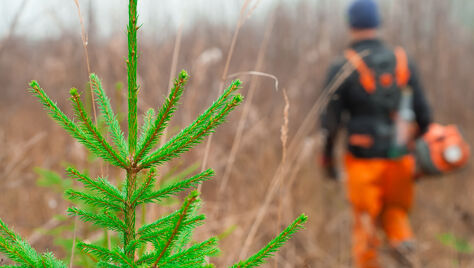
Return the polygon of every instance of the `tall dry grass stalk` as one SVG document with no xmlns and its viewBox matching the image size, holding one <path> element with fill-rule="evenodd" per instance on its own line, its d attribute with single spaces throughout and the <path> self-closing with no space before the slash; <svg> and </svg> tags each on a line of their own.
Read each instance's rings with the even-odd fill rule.
<svg viewBox="0 0 474 268">
<path fill-rule="evenodd" d="M 240 12 L 239 18 L 234 32 L 229 50 L 226 60 L 224 68 L 219 85 L 219 95 L 222 93 L 225 81 L 227 77 L 230 64 L 238 37 L 240 31 L 242 26 L 246 22 L 253 12 L 257 7 L 260 0 L 257 0 L 254 5 L 249 10 L 248 8 L 252 0 L 245 0 Z M 208 161 L 211 144 L 212 144 L 213 134 L 211 134 L 208 138 L 206 145 L 204 154 L 201 166 L 201 172 L 205 170 Z M 200 184 L 197 191 L 201 191 L 201 186 Z"/>
<path fill-rule="evenodd" d="M 93 119 L 95 124 L 97 124 L 97 114 L 95 104 L 95 97 L 94 93 L 92 89 L 92 82 L 91 78 L 92 71 L 91 69 L 88 48 L 88 37 L 80 7 L 78 0 L 73 0 L 76 6 L 80 25 L 81 29 L 81 37 L 84 53 L 89 81 L 89 88 L 91 100 L 91 104 L 93 112 Z M 70 258 L 69 267 L 72 268 L 74 263 L 74 254 L 76 246 L 76 242 L 78 223 L 78 215 L 74 216 L 73 235 L 73 242 L 71 250 L 71 254 Z M 106 176 L 105 175 L 104 167 L 104 163 L 100 160 L 100 172 L 102 177 Z M 108 231 L 107 232 L 108 245 L 110 246 Z"/>
<path fill-rule="evenodd" d="M 286 163 L 285 162 L 287 155 L 287 146 L 288 136 L 289 128 L 288 130 L 289 120 L 289 114 L 290 104 L 286 89 L 283 89 L 283 95 L 285 104 L 283 113 L 283 117 L 284 121 L 282 126 L 281 127 L 281 135 L 280 139 L 282 144 L 282 163 Z"/>
<path fill-rule="evenodd" d="M 271 78 L 273 81 L 274 79 L 274 87 L 276 91 L 279 91 L 279 81 L 277 77 L 275 75 L 268 73 L 256 71 L 242 71 L 244 72 L 239 72 L 228 75 L 227 79 L 230 79 L 245 76 L 249 76 L 247 75 L 253 76 L 257 76 Z"/>
<path fill-rule="evenodd" d="M 85 57 L 87 69 L 88 77 L 92 73 L 90 63 L 88 49 L 88 37 L 84 22 L 83 17 L 81 13 L 81 9 L 78 0 L 73 0 L 76 6 L 78 14 L 80 24 L 81 28 L 81 38 Z M 89 86 L 92 106 L 94 118 L 95 121 L 97 121 L 97 115 L 95 106 L 95 102 L 94 93 L 91 86 Z M 89 77 L 89 81 L 90 85 L 92 84 L 90 79 Z"/>
<path fill-rule="evenodd" d="M 245 22 L 250 16 L 253 12 L 253 10 L 247 10 L 249 5 L 252 1 L 253 0 L 245 0 L 241 9 L 240 12 L 239 18 L 235 29 L 234 32 L 229 50 L 226 60 L 223 72 L 221 78 L 219 89 L 221 91 L 227 76 L 230 64 L 238 37 L 241 28 Z"/>
<path fill-rule="evenodd" d="M 289 146 L 287 160 L 280 162 L 278 167 L 272 180 L 263 202 L 259 210 L 244 242 L 239 255 L 239 259 L 244 258 L 248 253 L 248 251 L 263 220 L 273 199 L 274 196 L 281 184 L 283 179 L 291 172 L 293 164 L 300 154 L 304 139 L 309 133 L 314 123 L 318 121 L 318 117 L 326 106 L 335 90 L 336 90 L 355 69 L 349 64 L 345 64 L 340 72 L 323 92 L 303 121 Z M 360 55 L 366 55 L 363 51 Z"/>
<path fill-rule="evenodd" d="M 254 3 L 254 5 L 250 7 L 249 8 L 246 14 L 247 14 L 244 21 L 248 20 L 256 9 L 261 1 L 262 0 L 256 0 Z M 250 5 L 250 2 L 249 3 Z"/>
<path fill-rule="evenodd" d="M 257 81 L 256 76 L 253 76 L 249 84 L 249 89 L 235 135 L 233 141 L 232 147 L 230 152 L 225 166 L 224 173 L 219 189 L 218 193 L 220 197 L 219 200 L 221 199 L 227 186 L 232 170 L 235 160 L 236 155 L 241 142 L 244 131 L 245 124 L 251 108 L 254 95 L 257 88 Z M 254 72 L 248 72 L 249 74 L 266 75 L 260 72 L 263 68 L 265 55 L 268 47 L 271 35 L 274 25 L 274 15 L 272 18 L 268 21 L 262 42 L 260 46 L 254 70 Z M 273 76 L 276 80 L 276 84 L 278 85 L 278 79 Z"/>
<path fill-rule="evenodd" d="M 74 217 L 73 232 L 73 238 L 72 244 L 73 242 L 71 249 L 71 254 L 69 262 L 69 268 L 72 268 L 74 264 L 75 249 L 76 247 L 77 234 L 78 216 L 76 216 Z"/>
<path fill-rule="evenodd" d="M 170 75 L 168 81 L 169 81 L 168 88 L 168 95 L 173 85 L 174 78 L 176 77 L 177 67 L 180 49 L 181 48 L 182 30 L 182 24 L 180 24 L 177 31 L 174 44 L 173 53 L 170 71 Z M 163 132 L 160 142 L 160 146 L 164 146 L 163 145 L 166 141 L 168 133 L 168 128 L 166 128 Z"/>
<path fill-rule="evenodd" d="M 289 114 L 290 104 L 286 89 L 283 89 L 283 95 L 285 104 L 283 112 L 283 123 L 281 127 L 281 133 L 280 138 L 282 145 L 282 154 L 281 161 L 284 165 L 286 161 L 287 151 L 288 130 L 289 120 Z M 283 202 L 282 198 L 278 199 L 277 221 L 276 228 L 280 229 L 282 218 L 282 209 Z M 279 255 L 278 253 L 275 254 L 274 267 L 276 268 L 278 267 Z M 282 192 L 282 188 L 278 189 L 280 193 Z"/>
</svg>

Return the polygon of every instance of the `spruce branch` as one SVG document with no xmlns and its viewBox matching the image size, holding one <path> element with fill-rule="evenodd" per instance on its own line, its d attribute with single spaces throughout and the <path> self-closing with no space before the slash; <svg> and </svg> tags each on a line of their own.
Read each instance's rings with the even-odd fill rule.
<svg viewBox="0 0 474 268">
<path fill-rule="evenodd" d="M 52 253 L 48 252 L 41 255 L 41 266 L 47 268 L 47 267 L 58 268 L 65 268 L 66 266 L 64 263 L 56 259 L 54 255 Z"/>
<path fill-rule="evenodd" d="M 116 232 L 123 233 L 127 231 L 127 227 L 122 220 L 121 220 L 116 216 L 104 210 L 102 213 L 95 213 L 87 212 L 81 209 L 74 207 L 68 208 L 67 212 L 72 216 L 78 216 L 84 221 L 93 223 L 93 224 Z"/>
<path fill-rule="evenodd" d="M 172 146 L 176 144 L 181 142 L 189 137 L 193 133 L 200 129 L 208 121 L 211 116 L 216 114 L 228 101 L 232 97 L 233 97 L 232 93 L 239 89 L 241 82 L 238 80 L 234 80 L 231 84 L 215 102 L 202 114 L 190 125 L 184 129 L 178 134 L 172 138 L 165 144 L 159 149 L 147 157 L 148 159 L 141 160 L 141 168 L 145 168 L 148 166 L 145 164 L 150 159 L 154 157 L 156 158 L 159 153 L 169 151 Z M 157 166 L 160 162 L 158 160 L 156 164 Z"/>
<path fill-rule="evenodd" d="M 97 263 L 97 267 L 102 268 L 121 268 L 121 266 L 111 264 L 106 262 L 100 261 Z"/>
<path fill-rule="evenodd" d="M 100 196 L 113 203 L 119 203 L 119 204 L 124 202 L 124 198 L 122 194 L 114 185 L 110 184 L 106 179 L 102 178 L 93 179 L 86 175 L 71 167 L 68 167 L 66 170 L 68 175 L 73 178 L 75 178 L 82 183 L 83 183 L 86 188 L 96 192 L 101 195 Z"/>
<path fill-rule="evenodd" d="M 121 266 L 111 264 L 107 262 L 101 261 L 100 260 L 97 264 L 97 267 L 102 268 L 121 268 Z"/>
<path fill-rule="evenodd" d="M 188 267 L 192 264 L 199 264 L 204 262 L 206 257 L 210 257 L 215 256 L 220 252 L 218 248 L 218 239 L 214 237 L 202 242 L 194 245 L 187 249 L 181 251 L 167 258 L 161 263 L 160 263 L 159 267 Z"/>
<path fill-rule="evenodd" d="M 112 261 L 118 263 L 127 265 L 127 267 L 137 267 L 134 263 L 134 261 L 118 250 L 114 250 L 112 251 L 102 247 L 82 242 L 79 242 L 77 246 L 80 250 L 88 254 L 95 256 L 99 259 L 104 262 L 108 262 Z"/>
<path fill-rule="evenodd" d="M 137 153 L 135 158 L 135 162 L 140 161 L 152 148 L 157 142 L 163 131 L 166 127 L 171 117 L 175 111 L 178 103 L 183 93 L 185 85 L 189 78 L 188 74 L 183 70 L 179 75 L 178 79 L 175 80 L 174 85 L 159 112 L 158 115 L 154 121 L 153 126 L 143 135 L 147 135 L 142 139 L 142 143 L 139 143 Z"/>
<path fill-rule="evenodd" d="M 298 231 L 304 228 L 304 224 L 307 220 L 307 215 L 302 214 L 291 224 L 282 232 L 257 253 L 246 260 L 233 265 L 232 268 L 245 268 L 256 267 L 263 264 L 266 258 L 270 257 L 283 246 L 285 242 L 286 242 Z"/>
<path fill-rule="evenodd" d="M 136 264 L 143 267 L 147 267 L 147 263 L 148 265 L 150 264 L 155 260 L 156 256 L 154 253 L 155 252 L 147 252 L 139 258 L 136 262 Z"/>
<path fill-rule="evenodd" d="M 139 166 L 139 169 L 147 168 L 153 166 L 159 165 L 174 158 L 179 157 L 179 155 L 185 152 L 203 140 L 207 136 L 214 131 L 216 127 L 223 123 L 230 112 L 242 102 L 243 98 L 240 94 L 232 96 L 231 100 L 226 101 L 221 108 L 213 113 L 208 111 L 215 107 L 212 106 L 188 127 L 184 129 L 159 149 L 142 160 Z M 219 106 L 222 104 L 215 104 Z"/>
<path fill-rule="evenodd" d="M 86 112 L 77 89 L 73 88 L 70 91 L 70 92 L 74 110 L 76 115 L 81 121 L 79 126 L 88 139 L 89 140 L 96 144 L 96 146 L 99 150 L 99 156 L 113 165 L 124 168 L 128 167 L 126 159 L 118 154 L 106 140 L 99 131 Z"/>
<path fill-rule="evenodd" d="M 91 74 L 90 77 L 91 85 L 96 94 L 97 98 L 97 102 L 99 106 L 100 111 L 104 114 L 108 128 L 112 135 L 113 140 L 119 151 L 122 158 L 126 158 L 128 155 L 128 146 L 125 140 L 123 131 L 120 129 L 120 125 L 116 115 L 113 111 L 110 100 L 105 93 L 100 80 L 96 74 Z"/>
<path fill-rule="evenodd" d="M 155 111 L 153 108 L 149 108 L 145 114 L 144 117 L 144 122 L 140 128 L 140 133 L 138 143 L 141 148 L 142 143 L 143 144 L 146 137 L 146 133 L 148 133 L 153 126 L 153 125 L 155 118 Z"/>
<path fill-rule="evenodd" d="M 31 258 L 35 256 L 33 256 L 22 250 L 21 246 L 18 240 L 13 242 L 15 244 L 9 244 L 13 241 L 8 241 L 6 240 L 2 237 L 0 237 L 0 252 L 6 255 L 7 256 L 12 260 L 19 263 L 27 265 L 27 267 L 35 267 L 35 261 Z"/>
<path fill-rule="evenodd" d="M 40 86 L 36 81 L 32 81 L 29 85 L 30 85 L 29 91 L 33 93 L 40 101 L 40 102 L 51 117 L 73 137 L 79 141 L 82 144 L 90 151 L 99 156 L 99 148 L 95 144 L 91 143 L 85 135 L 80 129 L 75 122 L 68 118 L 49 97 Z"/>
<path fill-rule="evenodd" d="M 166 223 L 161 226 L 159 226 L 156 230 L 147 232 L 140 235 L 139 239 L 130 244 L 140 245 L 144 243 L 149 242 L 156 246 L 154 247 L 157 249 L 162 248 L 164 244 L 168 242 L 167 236 L 175 230 L 176 226 L 176 222 L 179 222 L 180 215 L 181 211 L 178 211 L 177 217 L 173 219 L 173 222 Z M 174 249 L 180 247 L 174 247 L 182 239 L 183 233 L 187 238 L 193 229 L 202 224 L 205 219 L 205 215 L 200 215 L 193 217 L 188 215 L 186 220 L 180 222 L 181 227 L 179 235 L 176 236 L 172 242 L 169 248 L 170 253 Z M 157 256 L 155 253 L 155 258 Z M 192 209 L 195 211 L 195 208 Z"/>
<path fill-rule="evenodd" d="M 146 224 L 139 228 L 137 232 L 137 234 L 141 236 L 142 235 L 153 231 L 157 228 L 161 228 L 162 229 L 171 226 L 172 222 L 177 218 L 179 211 L 180 210 L 173 212 L 159 219 L 152 223 Z"/>
<path fill-rule="evenodd" d="M 165 256 L 169 254 L 169 250 L 173 245 L 176 240 L 176 238 L 183 229 L 183 221 L 184 223 L 193 210 L 193 208 L 199 200 L 199 193 L 196 191 L 192 191 L 188 196 L 184 202 L 180 211 L 178 219 L 172 232 L 169 236 L 166 243 L 162 248 L 152 267 L 156 268 L 161 259 Z"/>
<path fill-rule="evenodd" d="M 19 264 L 19 267 L 30 267 L 34 268 L 39 267 L 52 267 L 65 268 L 66 266 L 61 262 L 55 258 L 52 254 L 48 253 L 41 255 L 36 252 L 28 243 L 24 241 L 15 233 L 0 219 L 0 252 L 4 254 L 9 258 Z M 52 264 L 48 266 L 45 265 Z"/>
<path fill-rule="evenodd" d="M 147 242 L 139 239 L 135 239 L 135 240 L 129 242 L 129 243 L 125 249 L 123 250 L 126 252 L 134 252 L 140 247 L 144 245 Z"/>
<path fill-rule="evenodd" d="M 115 211 L 123 211 L 123 207 L 122 206 L 103 199 L 87 193 L 78 191 L 71 189 L 69 189 L 64 192 L 67 198 L 72 201 L 75 200 L 80 200 L 87 204 L 100 208 L 101 207 L 106 207 Z"/>
<path fill-rule="evenodd" d="M 6 224 L 0 219 L 0 237 L 2 237 L 8 241 L 14 241 L 18 239 L 18 237 L 14 232 L 10 230 Z"/>
<path fill-rule="evenodd" d="M 190 219 L 186 221 L 183 229 L 179 234 L 177 237 L 175 242 L 174 242 L 172 250 L 169 252 L 174 253 L 178 252 L 188 247 L 188 245 L 192 244 L 193 233 L 197 226 L 201 226 L 206 218 L 205 215 L 198 215 L 193 217 L 193 215 L 196 215 L 198 210 L 200 207 L 200 203 L 198 203 L 198 205 L 194 208 L 192 212 L 190 212 Z"/>
<path fill-rule="evenodd" d="M 153 167 L 149 172 L 145 180 L 142 184 L 133 194 L 131 198 L 131 206 L 136 206 L 138 201 L 142 199 L 145 194 L 149 193 L 152 189 L 156 181 L 155 177 L 156 175 L 156 171 Z"/>
<path fill-rule="evenodd" d="M 140 244 L 147 242 L 151 242 L 158 248 L 168 241 L 166 240 L 167 234 L 171 233 L 175 228 L 176 224 L 179 220 L 182 210 L 181 209 L 161 218 L 153 223 L 142 226 L 137 233 L 139 237 L 137 241 L 133 243 Z M 199 207 L 199 201 L 191 205 L 188 209 L 188 216 L 182 224 L 183 228 L 183 232 L 179 233 L 182 234 L 188 235 L 190 234 L 189 230 L 191 230 L 201 224 L 205 219 L 205 215 L 195 215 Z M 179 238 L 179 236 L 176 240 L 183 240 L 183 237 Z"/>
<path fill-rule="evenodd" d="M 234 97 L 233 93 L 239 89 L 241 85 L 241 80 L 234 80 L 230 85 L 206 111 L 202 114 L 190 125 L 182 131 L 180 137 L 179 135 L 175 136 L 172 140 L 179 141 L 184 138 L 185 138 L 195 131 L 199 126 L 208 121 L 210 117 L 216 114 L 216 112 L 220 110 L 230 100 Z"/>
<path fill-rule="evenodd" d="M 208 169 L 194 176 L 177 183 L 171 185 L 162 189 L 152 192 L 145 193 L 141 199 L 137 199 L 137 203 L 145 203 L 153 201 L 157 201 L 168 197 L 176 194 L 190 188 L 195 187 L 199 184 L 205 181 L 210 179 L 215 173 L 212 169 Z"/>
</svg>

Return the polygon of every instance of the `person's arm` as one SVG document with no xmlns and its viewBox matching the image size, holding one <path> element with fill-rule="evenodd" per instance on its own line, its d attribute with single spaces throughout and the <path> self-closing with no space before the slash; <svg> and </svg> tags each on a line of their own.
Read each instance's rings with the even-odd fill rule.
<svg viewBox="0 0 474 268">
<path fill-rule="evenodd" d="M 344 83 L 329 96 L 330 99 L 327 106 L 324 110 L 321 116 L 321 127 L 323 132 L 324 144 L 323 152 L 321 158 L 321 162 L 328 176 L 333 179 L 337 177 L 334 156 L 334 148 L 338 132 L 341 122 L 341 116 L 344 109 Z M 342 63 L 335 63 L 330 67 L 324 86 L 325 91 L 330 89 L 328 87 L 339 74 L 343 65 Z"/>
<path fill-rule="evenodd" d="M 430 108 L 424 93 L 423 87 L 419 76 L 418 71 L 414 63 L 410 61 L 410 70 L 411 74 L 410 79 L 408 84 L 412 87 L 413 93 L 413 105 L 417 124 L 419 128 L 418 136 L 423 135 L 427 131 L 429 126 L 432 122 L 432 116 Z"/>
</svg>

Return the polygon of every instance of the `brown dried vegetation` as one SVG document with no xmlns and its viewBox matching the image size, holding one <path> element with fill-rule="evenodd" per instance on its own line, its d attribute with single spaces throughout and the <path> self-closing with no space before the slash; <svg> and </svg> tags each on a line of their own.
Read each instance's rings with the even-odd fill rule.
<svg viewBox="0 0 474 268">
<path fill-rule="evenodd" d="M 265 24 L 252 18 L 241 28 L 228 74 L 254 69 L 259 52 L 265 54 L 257 70 L 276 75 L 281 88 L 286 88 L 290 104 L 288 130 L 288 157 L 290 164 L 277 195 L 266 209 L 265 219 L 275 223 L 286 223 L 302 212 L 308 213 L 310 220 L 305 231 L 298 234 L 278 256 L 279 267 L 350 267 L 351 214 L 342 186 L 325 181 L 316 164 L 315 155 L 320 150 L 315 117 L 305 136 L 295 141 L 294 137 L 321 92 L 326 69 L 332 59 L 341 53 L 347 43 L 341 5 L 327 0 L 318 9 L 302 2 L 291 15 L 283 6 L 275 10 L 273 27 L 267 48 L 260 50 Z M 52 216 L 64 212 L 67 205 L 61 196 L 36 186 L 33 166 L 48 168 L 61 172 L 63 161 L 72 162 L 80 168 L 88 166 L 85 152 L 43 113 L 40 106 L 26 91 L 27 81 L 37 78 L 59 104 L 65 106 L 70 85 L 84 89 L 88 80 L 80 35 L 65 32 L 59 40 L 30 41 L 13 35 L 2 41 L 0 60 L 0 190 L 0 217 L 22 235 L 35 238 L 33 247 L 55 250 L 51 237 L 36 238 L 35 228 L 43 225 L 50 226 Z M 222 240 L 223 257 L 215 263 L 228 264 L 237 257 L 282 160 L 280 129 L 284 121 L 285 102 L 281 91 L 274 91 L 274 81 L 266 78 L 241 77 L 245 81 L 252 81 L 253 85 L 244 84 L 243 95 L 249 88 L 255 92 L 248 110 L 227 186 L 224 190 L 227 202 L 219 205 L 218 191 L 226 163 L 243 110 L 237 110 L 214 137 L 208 164 L 216 168 L 216 179 L 206 183 L 202 188 L 209 225 L 200 232 L 220 233 L 235 225 L 235 230 Z M 417 62 L 436 120 L 442 123 L 458 123 L 470 141 L 474 141 L 473 109 L 474 95 L 474 51 L 473 28 L 448 15 L 454 6 L 451 1 L 439 0 L 420 1 L 400 0 L 392 7 L 384 6 L 385 21 L 382 35 L 390 44 L 404 45 Z M 460 173 L 447 176 L 441 180 L 427 180 L 418 184 L 413 224 L 419 243 L 419 257 L 424 267 L 451 267 L 455 259 L 461 267 L 474 267 L 474 255 L 461 255 L 442 245 L 435 236 L 442 233 L 453 233 L 474 243 L 474 183 L 471 179 L 474 170 L 470 167 Z M 185 125 L 218 94 L 220 80 L 233 30 L 199 21 L 193 30 L 183 32 L 177 68 L 188 70 L 192 77 L 184 96 L 180 111 L 172 122 L 170 132 L 177 126 Z M 171 36 L 163 43 L 144 37 L 139 44 L 142 57 L 139 66 L 140 101 L 143 111 L 156 104 L 167 91 L 175 38 Z M 106 41 L 89 35 L 89 53 L 92 71 L 100 75 L 107 90 L 110 94 L 125 75 L 126 40 L 120 32 Z M 254 239 L 255 249 L 271 238 L 283 226 L 261 225 Z M 200 159 L 205 150 L 205 144 L 186 155 L 178 164 L 187 165 Z M 122 111 L 126 110 L 124 95 L 114 91 L 112 103 Z M 108 170 L 110 177 L 118 171 Z"/>
</svg>

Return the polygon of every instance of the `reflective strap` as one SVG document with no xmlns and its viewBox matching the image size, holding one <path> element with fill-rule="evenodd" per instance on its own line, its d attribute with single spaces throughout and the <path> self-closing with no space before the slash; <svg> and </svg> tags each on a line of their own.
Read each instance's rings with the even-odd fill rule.
<svg viewBox="0 0 474 268">
<path fill-rule="evenodd" d="M 396 62 L 397 62 L 395 74 L 396 72 L 396 75 L 397 85 L 402 88 L 406 86 L 407 85 L 410 78 L 410 72 L 408 64 L 407 56 L 404 49 L 400 47 L 397 47 L 394 52 L 395 52 Z"/>
<path fill-rule="evenodd" d="M 372 71 L 373 70 L 370 70 L 366 64 L 360 56 L 356 51 L 352 49 L 347 49 L 345 55 L 348 61 L 352 64 L 359 74 L 360 76 L 360 82 L 363 87 L 369 94 L 374 92 L 376 89 L 376 83 L 374 75 Z"/>
<path fill-rule="evenodd" d="M 349 136 L 349 144 L 352 146 L 360 147 L 365 148 L 371 148 L 374 144 L 374 140 L 372 137 L 372 136 L 365 134 L 353 134 Z"/>
</svg>

